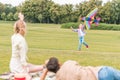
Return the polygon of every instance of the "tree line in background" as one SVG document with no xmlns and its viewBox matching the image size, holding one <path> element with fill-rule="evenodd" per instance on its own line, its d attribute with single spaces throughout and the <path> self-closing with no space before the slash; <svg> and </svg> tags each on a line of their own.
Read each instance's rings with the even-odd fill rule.
<svg viewBox="0 0 120 80">
<path fill-rule="evenodd" d="M 110 2 L 108 2 L 103 5 L 102 4 L 102 0 L 94 0 L 86 1 L 79 3 L 75 5 L 70 4 L 60 5 L 55 3 L 51 0 L 26 0 L 23 4 L 15 7 L 11 6 L 13 5 L 8 4 L 4 4 L 0 3 L 0 20 L 11 21 L 17 20 L 18 18 L 17 16 L 20 11 L 25 15 L 25 19 L 27 22 L 40 23 L 53 23 L 58 24 L 70 22 L 78 22 L 80 19 L 80 17 L 86 16 L 90 11 L 97 7 L 99 8 L 99 10 L 96 17 L 101 17 L 101 21 L 102 23 L 115 24 L 120 24 L 120 0 L 113 0 Z"/>
</svg>

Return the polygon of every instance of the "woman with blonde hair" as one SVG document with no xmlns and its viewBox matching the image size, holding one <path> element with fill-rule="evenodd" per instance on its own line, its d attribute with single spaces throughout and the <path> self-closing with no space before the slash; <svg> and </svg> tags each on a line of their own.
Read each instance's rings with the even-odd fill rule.
<svg viewBox="0 0 120 80">
<path fill-rule="evenodd" d="M 29 73 L 43 70 L 43 65 L 34 65 L 27 62 L 27 55 L 28 47 L 25 39 L 26 27 L 26 23 L 24 21 L 24 15 L 21 13 L 19 13 L 19 20 L 15 22 L 14 29 L 14 33 L 11 38 L 12 42 L 12 53 L 10 63 L 10 70 L 12 73 L 19 74 L 19 73 L 21 74 L 25 74 L 26 80 L 31 80 L 31 78 L 29 74 Z"/>
</svg>

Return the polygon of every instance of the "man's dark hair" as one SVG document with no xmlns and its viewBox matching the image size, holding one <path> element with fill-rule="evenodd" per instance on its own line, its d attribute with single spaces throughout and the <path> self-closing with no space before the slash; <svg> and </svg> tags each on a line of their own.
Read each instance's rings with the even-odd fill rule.
<svg viewBox="0 0 120 80">
<path fill-rule="evenodd" d="M 55 73 L 59 70 L 60 66 L 57 58 L 53 57 L 51 57 L 48 62 L 46 66 L 49 72 L 50 71 Z"/>
</svg>

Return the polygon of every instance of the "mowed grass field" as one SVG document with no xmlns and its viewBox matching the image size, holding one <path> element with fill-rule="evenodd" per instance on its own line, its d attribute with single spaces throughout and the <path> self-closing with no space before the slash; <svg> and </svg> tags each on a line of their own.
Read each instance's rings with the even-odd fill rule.
<svg viewBox="0 0 120 80">
<path fill-rule="evenodd" d="M 35 64 L 43 64 L 45 60 L 53 56 L 58 58 L 62 63 L 67 60 L 75 60 L 79 62 L 81 66 L 98 66 L 103 65 L 115 67 L 115 68 L 120 69 L 120 31 L 94 30 L 86 30 L 87 33 L 85 37 L 85 41 L 89 44 L 89 49 L 86 49 L 85 46 L 82 46 L 82 50 L 80 51 L 77 50 L 78 44 L 78 38 L 77 33 L 73 32 L 69 29 L 61 29 L 59 24 L 37 24 L 27 23 L 27 29 L 26 40 L 28 44 L 29 49 L 28 54 L 27 53 L 29 59 L 28 62 Z M 9 70 L 9 63 L 11 55 L 11 37 L 13 33 L 13 28 L 14 22 L 6 22 L 0 21 L 0 73 L 8 72 Z"/>
</svg>

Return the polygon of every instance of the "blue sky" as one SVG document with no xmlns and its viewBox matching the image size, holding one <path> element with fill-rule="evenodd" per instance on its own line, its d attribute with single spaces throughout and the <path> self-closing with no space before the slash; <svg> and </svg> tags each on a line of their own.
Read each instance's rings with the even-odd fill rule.
<svg viewBox="0 0 120 80">
<path fill-rule="evenodd" d="M 80 3 L 81 2 L 86 0 L 53 0 L 52 1 L 56 2 L 54 3 L 63 4 L 67 4 L 65 3 L 70 4 L 75 4 L 73 5 Z M 20 4 L 26 0 L 0 0 L 0 2 L 4 3 L 5 4 L 13 4 L 11 5 L 16 6 Z M 110 0 L 103 0 L 104 3 Z M 89 1 L 87 0 L 85 1 Z"/>
</svg>

